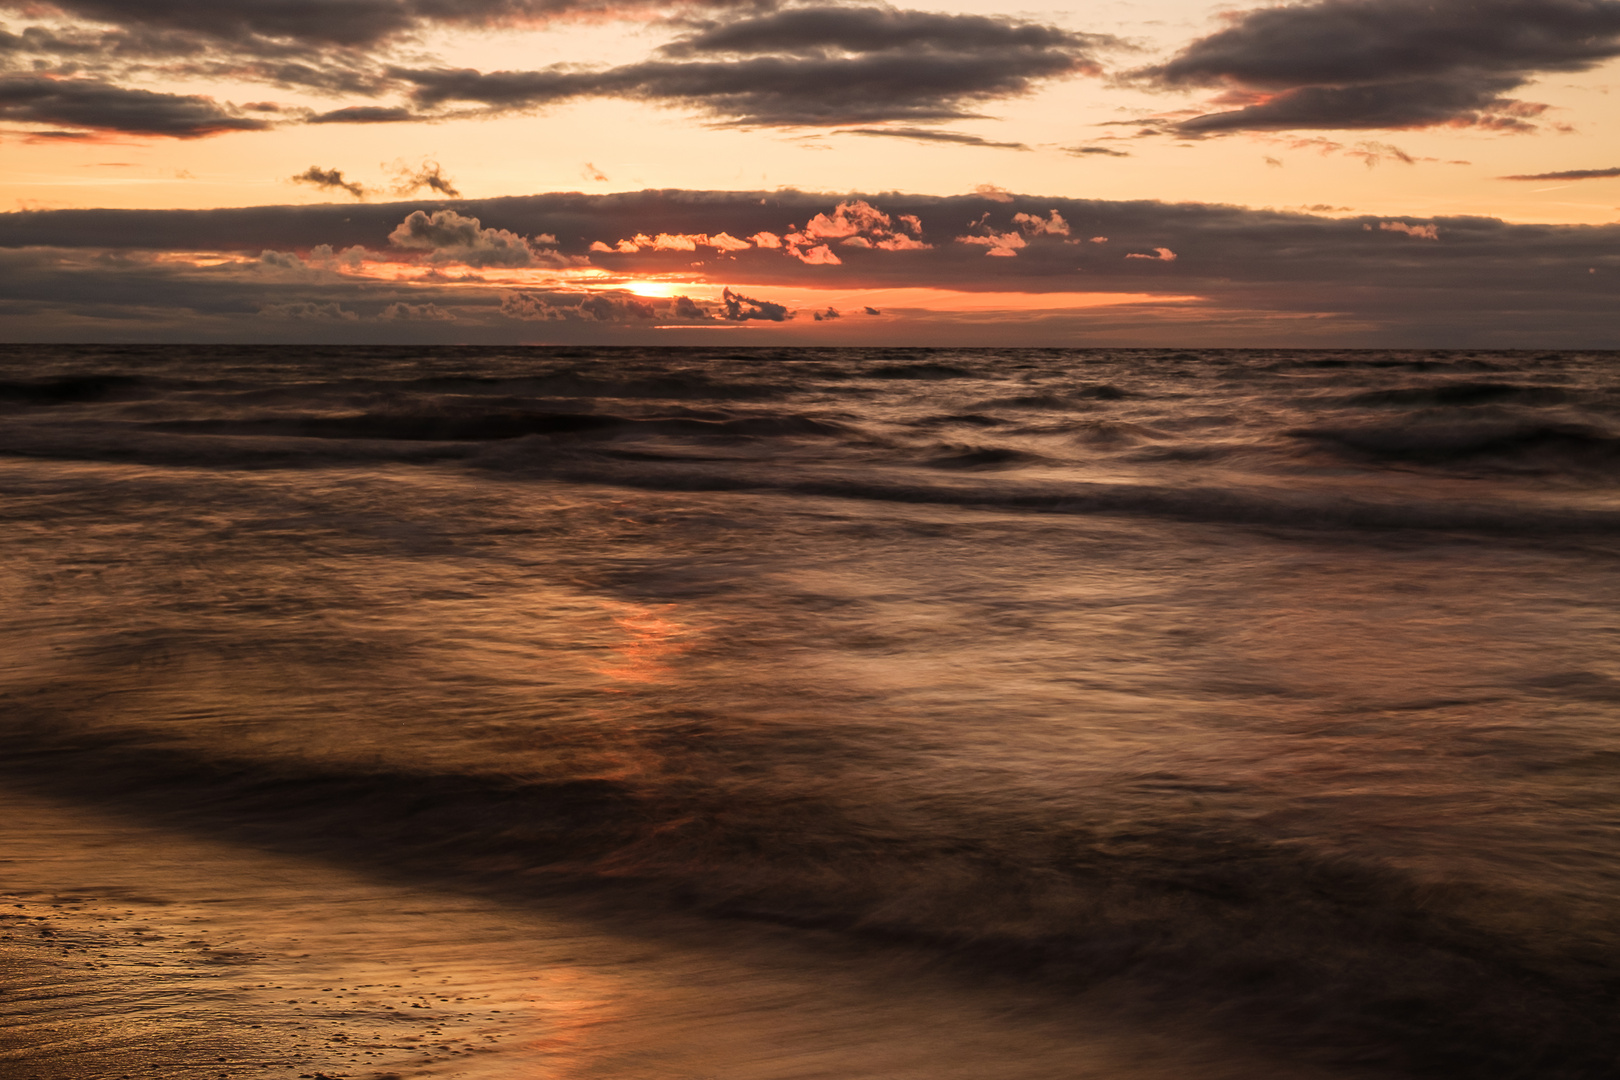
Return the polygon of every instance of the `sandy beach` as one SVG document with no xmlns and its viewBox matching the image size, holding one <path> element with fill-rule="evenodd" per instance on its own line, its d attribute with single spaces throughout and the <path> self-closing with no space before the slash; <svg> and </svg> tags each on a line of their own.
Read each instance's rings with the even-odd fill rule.
<svg viewBox="0 0 1620 1080">
<path fill-rule="evenodd" d="M 1059 1003 L 991 982 L 977 991 L 914 955 L 853 949 L 830 938 L 819 949 L 769 931 L 661 919 L 658 936 L 608 922 L 593 926 L 568 911 L 523 910 L 465 895 L 407 888 L 328 865 L 248 850 L 11 790 L 0 795 L 9 835 L 0 917 L 0 1070 L 15 1080 L 329 1078 L 350 1080 L 622 1077 L 649 1080 L 814 1080 L 838 1077 L 970 1080 L 984 1075 L 1039 1080 L 1060 1060 L 1070 1076 L 1168 1080 L 1195 1066 L 1201 1075 L 1239 1080 L 1261 1067 L 1267 1076 L 1317 1080 L 1353 1074 L 1253 1058 L 1209 1033 L 1120 1027 L 1101 1002 Z"/>
</svg>

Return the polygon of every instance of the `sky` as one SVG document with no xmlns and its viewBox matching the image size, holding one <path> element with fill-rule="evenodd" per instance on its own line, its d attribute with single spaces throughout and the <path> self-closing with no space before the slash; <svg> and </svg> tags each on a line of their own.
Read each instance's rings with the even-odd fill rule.
<svg viewBox="0 0 1620 1080">
<path fill-rule="evenodd" d="M 56 0 L 0 0 L 0 340 L 567 344 L 1508 347 L 1620 348 L 1620 0 L 1332 0 L 1229 6 L 1190 0 L 1108 0 L 1084 7 L 1027 7 L 987 0 L 915 8 L 814 0 Z"/>
</svg>

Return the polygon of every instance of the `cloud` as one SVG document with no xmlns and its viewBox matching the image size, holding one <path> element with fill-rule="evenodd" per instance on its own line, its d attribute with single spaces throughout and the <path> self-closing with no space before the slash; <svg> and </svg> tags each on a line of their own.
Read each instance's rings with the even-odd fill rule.
<svg viewBox="0 0 1620 1080">
<path fill-rule="evenodd" d="M 0 0 L 0 12 L 48 21 L 13 34 L 0 30 L 0 66 L 31 67 L 40 75 L 92 76 L 112 84 L 156 72 L 166 77 L 258 82 L 335 94 L 375 97 L 399 89 L 384 68 L 385 59 L 406 49 L 415 56 L 427 30 L 531 26 L 572 14 L 628 14 L 665 8 L 667 0 L 227 0 L 61 0 L 50 4 L 31 0 Z M 313 123 L 382 123 L 416 119 L 407 109 L 355 106 L 308 117 Z M 729 0 L 698 0 L 702 6 L 726 6 Z M 5 61 L 11 57 L 32 57 L 32 64 Z"/>
<path fill-rule="evenodd" d="M 359 245 L 350 246 L 338 252 L 330 245 L 322 244 L 312 247 L 302 261 L 306 266 L 314 266 L 327 269 L 341 269 L 357 270 L 367 261 L 384 261 L 380 256 Z"/>
<path fill-rule="evenodd" d="M 1363 140 L 1350 145 L 1321 136 L 1269 136 L 1266 140 L 1286 147 L 1291 150 L 1316 150 L 1321 156 L 1338 155 L 1360 159 L 1370 170 L 1387 161 L 1408 165 L 1416 165 L 1420 163 L 1439 163 L 1439 158 L 1416 156 L 1393 144 L 1372 140 Z M 1451 161 L 1446 163 L 1465 165 L 1469 162 Z"/>
<path fill-rule="evenodd" d="M 707 238 L 707 244 L 723 252 L 728 252 L 746 250 L 752 245 L 748 241 L 733 237 L 723 231 Z"/>
<path fill-rule="evenodd" d="M 1024 238 L 1044 236 L 1069 237 L 1071 227 L 1057 209 L 1051 209 L 1048 216 L 1023 212 L 1015 213 L 1012 218 L 1013 230 L 998 232 L 986 225 L 991 215 L 986 212 L 972 228 L 985 228 L 984 233 L 972 233 L 954 238 L 956 243 L 986 247 L 985 255 L 991 257 L 1015 258 L 1030 243 Z M 1000 189 L 993 189 L 983 196 L 999 202 L 1013 201 L 1013 197 Z"/>
<path fill-rule="evenodd" d="M 812 314 L 834 304 L 848 320 L 857 310 L 847 298 L 862 295 L 898 327 L 911 325 L 902 300 L 879 300 L 886 290 L 1000 291 L 1004 293 L 1164 293 L 1205 298 L 1196 305 L 1310 319 L 1307 340 L 1369 344 L 1464 342 L 1543 347 L 1555 342 L 1610 343 L 1620 262 L 1620 225 L 1523 225 L 1478 217 L 1331 217 L 1239 207 L 1009 195 L 1009 203 L 970 194 L 943 197 L 893 193 L 842 198 L 798 191 L 659 191 L 611 194 L 564 193 L 459 202 L 436 246 L 397 246 L 386 239 L 418 210 L 433 224 L 429 207 L 371 202 L 210 210 L 59 210 L 0 215 L 0 322 L 16 340 L 93 340 L 111 335 L 189 340 L 205 331 L 221 340 L 284 339 L 305 329 L 355 329 L 353 340 L 459 340 L 496 343 L 530 339 L 498 309 L 513 284 L 401 273 L 378 262 L 479 263 L 478 243 L 490 222 L 514 237 L 558 235 L 562 243 L 530 239 L 534 269 L 554 269 L 560 283 L 594 236 L 782 235 L 785 223 L 829 222 L 815 232 L 844 232 L 836 206 L 861 202 L 890 220 L 885 231 L 934 245 L 903 253 L 843 244 L 853 236 L 813 237 L 840 261 L 814 265 L 758 245 L 694 270 L 690 251 L 653 251 L 598 256 L 620 280 L 678 275 L 694 285 L 803 308 L 793 326 L 816 327 Z M 255 321 L 261 304 L 338 303 L 359 322 Z M 454 322 L 380 321 L 391 303 L 434 304 L 458 317 Z M 985 257 L 991 243 L 955 243 L 957 233 L 1018 236 L 1016 257 Z M 571 320 L 548 324 L 564 340 L 585 340 L 598 322 L 575 311 Z M 680 320 L 659 298 L 636 298 L 652 305 L 659 321 L 622 320 L 614 334 Z M 1070 236 L 1024 232 L 1015 215 L 1049 222 L 1055 209 Z M 983 219 L 981 227 L 917 236 L 907 218 L 924 228 Z M 1022 316 L 1005 316 L 1007 340 L 1033 340 Z M 1417 230 L 1431 226 L 1440 241 L 1379 227 L 1396 219 Z M 1158 333 L 1148 316 L 1116 340 Z M 859 227 L 882 224 L 851 206 L 843 219 Z M 718 316 L 722 304 L 712 301 L 711 322 L 739 326 Z M 1156 257 L 1158 247 L 1179 255 L 1175 262 Z M 1187 334 L 1203 334 L 1196 321 L 1182 324 Z M 1109 243 L 1065 243 L 1105 235 Z"/>
<path fill-rule="evenodd" d="M 784 305 L 768 301 L 758 300 L 733 292 L 729 287 L 723 290 L 724 318 L 729 321 L 738 322 L 757 320 L 775 322 L 783 322 L 793 318 L 794 314 L 788 311 Z"/>
<path fill-rule="evenodd" d="M 193 139 L 234 131 L 260 131 L 272 127 L 270 121 L 245 116 L 204 96 L 170 94 L 123 87 L 92 79 L 57 79 L 24 76 L 0 78 L 0 121 L 46 124 L 131 135 Z"/>
<path fill-rule="evenodd" d="M 1165 247 L 1155 247 L 1153 254 L 1137 253 L 1129 253 L 1125 255 L 1125 259 L 1134 259 L 1167 262 L 1173 262 L 1179 257 L 1175 252 Z"/>
<path fill-rule="evenodd" d="M 405 195 L 412 194 L 425 188 L 432 190 L 448 198 L 461 198 L 461 193 L 443 173 L 440 164 L 435 161 L 423 161 L 421 165 L 414 170 L 408 167 L 398 167 L 396 172 L 397 180 L 393 189 L 395 194 Z"/>
<path fill-rule="evenodd" d="M 260 264 L 273 271 L 282 271 L 302 273 L 307 270 L 305 263 L 294 254 L 290 253 L 271 250 L 264 250 L 259 257 Z"/>
<path fill-rule="evenodd" d="M 534 292 L 508 292 L 501 300 L 500 313 L 507 318 L 525 321 L 582 321 L 596 323 L 645 323 L 659 320 L 661 306 L 667 314 L 674 301 L 666 301 L 656 306 L 654 301 L 645 300 L 628 293 Z"/>
<path fill-rule="evenodd" d="M 898 219 L 877 209 L 863 199 L 839 202 L 830 215 L 824 212 L 811 216 L 801 230 L 790 225 L 786 233 L 779 238 L 770 233 L 772 239 L 779 239 L 785 253 L 807 265 L 829 266 L 842 265 L 842 260 L 830 249 L 833 242 L 842 247 L 893 252 L 929 250 L 931 245 L 921 241 L 922 230 L 920 218 L 914 215 L 900 215 Z"/>
<path fill-rule="evenodd" d="M 1420 225 L 1413 225 L 1399 221 L 1381 222 L 1377 227 L 1381 231 L 1402 233 L 1417 238 L 1435 240 L 1439 239 L 1438 227 L 1434 224 Z M 1371 231 L 1371 225 L 1365 225 L 1364 230 Z"/>
<path fill-rule="evenodd" d="M 258 314 L 273 319 L 286 319 L 323 322 L 358 322 L 359 316 L 357 312 L 343 309 L 338 303 L 320 303 L 308 301 L 280 304 L 263 304 L 258 307 Z"/>
<path fill-rule="evenodd" d="M 526 321 L 611 323 L 622 324 L 674 323 L 688 325 L 698 325 L 756 321 L 787 322 L 795 316 L 782 305 L 745 296 L 725 288 L 719 306 L 712 309 L 684 295 L 665 298 L 646 298 L 622 291 L 573 292 L 557 290 L 508 292 L 501 300 L 499 313 L 508 318 Z M 817 321 L 838 315 L 821 312 L 814 316 Z"/>
<path fill-rule="evenodd" d="M 1406 165 L 1416 164 L 1417 159 L 1400 148 L 1391 144 L 1375 142 L 1362 142 L 1355 148 L 1345 151 L 1346 155 L 1360 157 L 1369 168 L 1373 168 L 1385 160 L 1393 160 Z"/>
<path fill-rule="evenodd" d="M 441 322 L 457 320 L 455 314 L 431 302 L 420 304 L 413 304 L 402 302 L 396 302 L 389 305 L 378 315 L 379 319 L 386 321 Z"/>
<path fill-rule="evenodd" d="M 390 75 L 411 85 L 411 97 L 419 107 L 434 108 L 449 102 L 475 102 L 497 111 L 531 108 L 583 97 L 612 97 L 691 106 L 747 126 L 815 126 L 970 118 L 977 103 L 1028 93 L 1043 81 L 1100 70 L 1091 52 L 1112 45 L 1114 40 L 1001 17 L 939 14 L 870 7 L 810 6 L 694 24 L 694 31 L 661 49 L 664 58 L 591 72 L 569 64 L 533 71 L 391 68 Z"/>
<path fill-rule="evenodd" d="M 1066 237 L 1070 235 L 1070 227 L 1057 210 L 1052 209 L 1046 219 L 1037 214 L 1018 213 L 1013 216 L 1013 222 L 1027 234 L 1036 235 L 1046 234 Z"/>
<path fill-rule="evenodd" d="M 1252 10 L 1232 17 L 1227 28 L 1193 42 L 1166 63 L 1134 72 L 1135 77 L 1169 88 L 1212 87 L 1223 91 L 1214 104 L 1235 107 L 1169 123 L 1175 134 L 1196 136 L 1246 130 L 1341 129 L 1405 129 L 1449 125 L 1528 131 L 1545 107 L 1505 97 L 1537 73 L 1584 71 L 1620 54 L 1620 0 L 1435 0 L 1417 5 L 1406 0 L 1320 0 Z"/>
<path fill-rule="evenodd" d="M 897 53 L 922 52 L 947 53 L 963 49 L 1058 50 L 1095 46 L 1113 40 L 1093 35 L 1080 35 L 1054 27 L 991 16 L 946 14 L 879 7 L 850 7 L 816 5 L 785 9 L 729 21 L 693 22 L 694 32 L 659 50 L 672 57 L 777 53 L 819 57 L 833 53 Z"/>
<path fill-rule="evenodd" d="M 813 320 L 819 322 L 836 320 L 842 317 L 839 311 L 832 306 L 828 306 L 824 311 L 818 311 L 813 313 Z"/>
<path fill-rule="evenodd" d="M 52 7 L 81 19 L 147 33 L 172 33 L 274 54 L 307 47 L 358 49 L 400 38 L 430 24 L 491 27 L 541 19 L 570 11 L 601 9 L 608 5 L 581 0 L 323 0 L 312 2 L 289 0 L 53 0 Z M 23 0 L 5 0 L 0 7 L 31 13 L 43 6 Z M 617 0 L 614 6 L 634 7 L 634 1 Z"/>
<path fill-rule="evenodd" d="M 521 236 L 505 229 L 483 228 L 478 218 L 463 216 L 451 210 L 436 211 L 430 214 L 417 209 L 389 234 L 388 242 L 398 248 L 428 251 L 427 262 L 437 264 L 450 263 L 476 267 L 526 267 L 538 265 L 562 265 L 555 252 L 537 250 Z M 550 236 L 538 238 L 543 242 L 554 241 Z"/>
<path fill-rule="evenodd" d="M 600 195 L 569 193 L 467 201 L 457 205 L 450 250 L 466 250 L 492 221 L 516 237 L 558 235 L 557 251 L 539 250 L 542 267 L 583 256 L 591 236 L 721 234 L 749 238 L 823 216 L 837 227 L 836 204 L 862 202 L 891 219 L 890 231 L 916 237 L 906 218 L 929 224 L 985 221 L 971 232 L 1013 233 L 1026 241 L 1015 257 L 985 258 L 988 245 L 949 242 L 901 255 L 821 239 L 842 257 L 837 265 L 811 265 L 759 245 L 697 271 L 690 252 L 644 250 L 612 257 L 619 280 L 680 274 L 698 291 L 729 286 L 742 313 L 791 291 L 798 320 L 728 320 L 721 301 L 651 299 L 571 282 L 564 264 L 546 289 L 436 275 L 406 276 L 378 262 L 420 260 L 440 248 L 389 246 L 385 239 L 419 208 L 406 204 L 311 204 L 198 211 L 76 210 L 0 213 L 0 320 L 14 340 L 297 340 L 510 343 L 535 339 L 537 323 L 500 314 L 513 294 L 548 296 L 545 340 L 654 342 L 658 325 L 754 326 L 810 342 L 830 302 L 848 319 L 861 310 L 848 297 L 861 296 L 884 316 L 867 323 L 891 342 L 1053 344 L 1075 340 L 1174 344 L 1178 340 L 1383 347 L 1608 347 L 1612 344 L 1620 252 L 1620 224 L 1584 226 L 1512 223 L 1484 217 L 1330 217 L 1220 205 L 1032 197 L 936 196 L 658 190 Z M 1031 309 L 1075 293 L 1201 297 L 1173 305 L 1069 309 L 1060 317 Z M 1026 301 L 983 325 L 949 307 L 952 294 L 1020 294 Z M 612 323 L 578 307 L 587 291 L 651 306 L 656 319 L 641 319 L 621 304 Z M 395 303 L 436 306 L 456 320 L 382 318 Z M 1049 223 L 1055 210 L 1072 235 L 1026 234 L 1013 220 L 1019 213 Z M 926 319 L 899 297 L 945 289 Z M 1065 243 L 1078 237 L 1109 238 L 1109 243 Z M 457 233 L 455 220 L 478 223 Z"/>
<path fill-rule="evenodd" d="M 1500 177 L 1498 179 L 1518 181 L 1576 180 L 1620 177 L 1620 167 L 1613 168 L 1568 170 L 1534 174 L 1523 174 Z"/>
<path fill-rule="evenodd" d="M 654 237 L 641 232 L 631 238 L 622 239 L 612 246 L 600 241 L 592 242 L 588 249 L 593 252 L 616 254 L 635 254 L 642 251 L 673 252 L 694 252 L 700 247 L 710 247 L 722 253 L 746 250 L 753 246 L 750 241 L 740 239 L 722 231 L 711 236 L 705 233 L 658 233 Z M 777 242 L 760 246 L 780 247 L 780 238 L 770 237 Z"/>
<path fill-rule="evenodd" d="M 302 173 L 289 178 L 294 182 L 311 184 L 323 189 L 341 189 L 358 199 L 366 198 L 368 191 L 362 184 L 345 180 L 343 172 L 336 169 L 322 169 L 317 166 L 312 165 Z"/>
<path fill-rule="evenodd" d="M 1077 146 L 1063 149 L 1065 153 L 1075 156 L 1093 156 L 1126 157 L 1132 156 L 1130 152 L 1098 146 Z"/>
<path fill-rule="evenodd" d="M 1029 151 L 1031 147 L 1019 142 L 992 141 L 972 134 L 944 130 L 904 127 L 892 128 L 860 128 L 839 130 L 832 133 L 874 137 L 896 138 L 924 142 L 936 142 L 988 148 L 1011 149 L 1021 151 Z"/>
<path fill-rule="evenodd" d="M 374 95 L 388 88 L 377 61 L 359 49 L 248 34 L 220 37 L 207 32 L 205 19 L 193 24 L 172 25 L 173 9 L 185 7 L 187 0 L 168 0 L 160 4 L 103 5 L 123 9 L 90 16 L 91 23 L 55 21 L 76 14 L 59 7 L 16 0 L 0 0 L 0 11 L 10 9 L 22 15 L 52 19 L 52 24 L 27 26 L 16 36 L 0 31 L 0 67 L 28 68 L 39 76 L 91 78 L 111 83 L 156 72 L 169 78 L 201 78 L 311 88 L 330 93 Z M 317 11 L 308 11 L 311 25 L 318 23 Z"/>
<path fill-rule="evenodd" d="M 311 116 L 305 122 L 312 124 L 348 123 L 355 124 L 377 124 L 407 122 L 422 119 L 408 109 L 400 107 L 364 106 L 351 106 Z"/>
<path fill-rule="evenodd" d="M 668 0 L 238 0 L 224 3 L 183 0 L 64 0 L 50 7 L 80 22 L 65 28 L 27 27 L 21 35 L 0 31 L 0 54 L 33 55 L 42 72 L 12 90 L 34 94 L 31 119 L 64 125 L 183 136 L 268 128 L 271 122 L 214 105 L 205 98 L 158 94 L 143 101 L 148 114 L 168 98 L 167 121 L 145 120 L 142 128 L 48 118 L 48 114 L 85 110 L 83 99 L 96 87 L 102 96 L 150 94 L 120 84 L 158 70 L 167 77 L 242 81 L 374 99 L 403 92 L 407 102 L 350 105 L 322 112 L 277 109 L 283 123 L 380 124 L 428 121 L 465 112 L 452 106 L 471 104 L 487 112 L 526 110 L 581 98 L 616 98 L 695 108 L 731 123 L 756 126 L 833 125 L 937 121 L 978 116 L 984 103 L 1028 93 L 1047 81 L 1101 72 L 1094 54 L 1120 45 L 1115 39 L 1000 16 L 949 14 L 823 3 L 781 8 L 770 2 L 699 0 L 697 10 L 738 9 L 722 18 L 668 20 L 686 31 L 646 61 L 596 70 L 569 63 L 531 71 L 491 71 L 423 66 L 419 35 L 425 28 L 531 24 L 575 12 L 610 16 L 640 9 L 668 13 Z M 909 137 L 1015 149 L 1021 145 L 944 132 Z M 53 104 L 44 73 L 77 75 L 77 87 Z M 33 0 L 0 0 L 0 8 L 37 16 L 50 10 Z"/>
<path fill-rule="evenodd" d="M 599 169 L 592 163 L 586 162 L 583 167 L 581 173 L 583 178 L 597 182 L 609 182 L 608 176 Z"/>
<path fill-rule="evenodd" d="M 1018 250 L 1027 246 L 1025 239 L 1018 232 L 992 233 L 982 235 L 966 235 L 957 237 L 956 242 L 969 245 L 983 246 L 987 248 L 985 255 L 1000 257 L 1016 257 Z"/>
</svg>

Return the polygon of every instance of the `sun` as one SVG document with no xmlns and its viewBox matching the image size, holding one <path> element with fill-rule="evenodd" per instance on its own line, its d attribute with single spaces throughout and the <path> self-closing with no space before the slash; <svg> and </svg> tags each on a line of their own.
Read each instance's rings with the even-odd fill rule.
<svg viewBox="0 0 1620 1080">
<path fill-rule="evenodd" d="M 668 298 L 674 295 L 679 287 L 676 283 L 656 281 L 639 280 L 626 283 L 623 287 L 637 296 L 657 298 Z"/>
</svg>

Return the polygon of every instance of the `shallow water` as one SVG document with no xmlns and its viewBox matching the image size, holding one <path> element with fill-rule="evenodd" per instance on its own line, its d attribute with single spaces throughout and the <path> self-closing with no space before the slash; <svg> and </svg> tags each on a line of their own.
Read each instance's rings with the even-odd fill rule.
<svg viewBox="0 0 1620 1080">
<path fill-rule="evenodd" d="M 1079 351 L 328 350 L 10 347 L 0 377 L 4 781 L 18 810 L 0 888 L 85 935 L 137 893 L 169 910 L 213 912 L 244 956 L 280 956 L 275 941 L 339 933 L 308 957 L 244 962 L 243 990 L 218 1012 L 159 1019 L 235 1040 L 222 1071 L 298 1067 L 432 1075 L 809 1077 L 1270 1075 L 1607 1076 L 1614 1071 L 1620 683 L 1620 400 L 1614 354 Z M 611 1023 L 538 1008 L 502 1020 L 497 1051 L 435 1058 L 380 1030 L 369 1060 L 288 1058 L 294 1005 L 246 990 L 323 978 L 320 957 L 351 956 L 341 986 L 409 990 L 414 955 L 460 956 L 449 978 L 511 1003 L 529 978 L 614 1004 Z M 25 983 L 62 958 L 31 939 L 12 967 Z M 2 1051 L 45 1077 L 53 1052 L 26 1038 Z M 127 1001 L 134 975 L 113 974 L 97 993 Z M 88 837 L 131 829 L 113 861 Z M 406 910 L 436 911 L 428 943 Z"/>
</svg>

